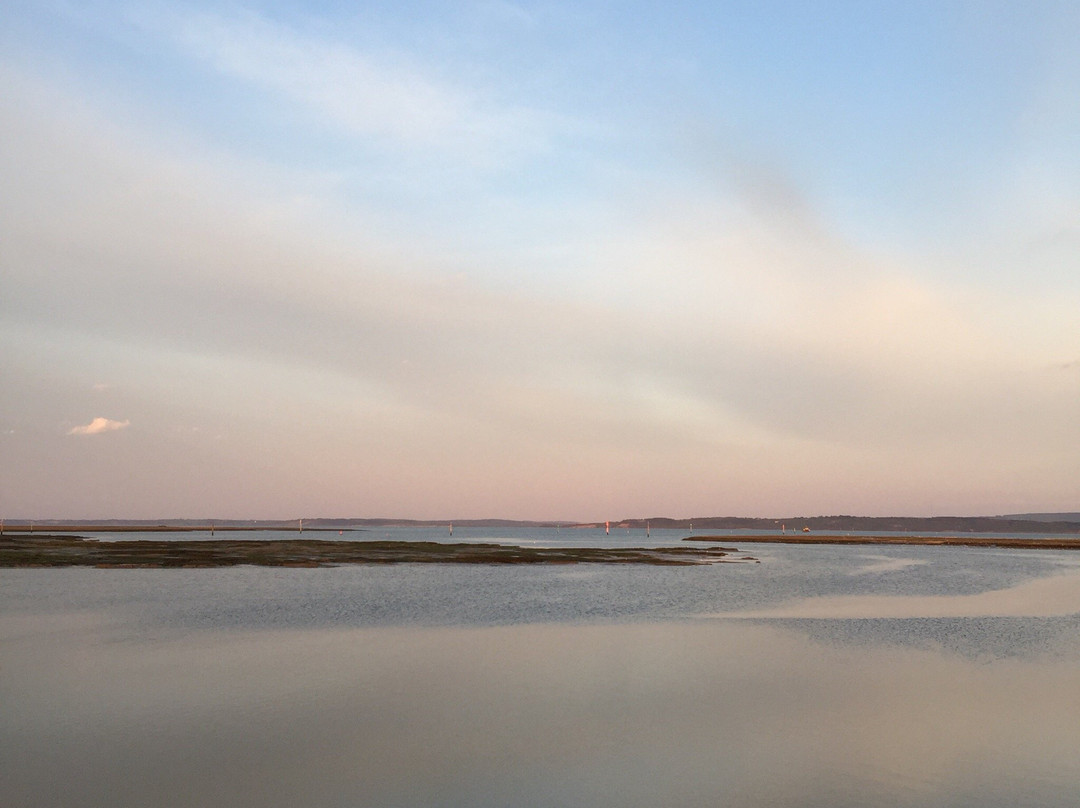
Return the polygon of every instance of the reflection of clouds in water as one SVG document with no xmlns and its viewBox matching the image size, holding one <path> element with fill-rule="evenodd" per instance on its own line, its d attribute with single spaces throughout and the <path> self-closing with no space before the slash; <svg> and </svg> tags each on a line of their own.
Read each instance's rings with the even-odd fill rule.
<svg viewBox="0 0 1080 808">
<path fill-rule="evenodd" d="M 1056 552 L 1044 550 L 1035 550 L 1027 551 L 1010 549 L 996 552 L 983 551 L 982 555 L 987 558 L 996 557 L 1011 560 L 1029 559 L 1038 561 L 1049 566 L 1060 568 L 1080 567 L 1080 553 L 1073 551 Z"/>
<path fill-rule="evenodd" d="M 1054 617 L 1080 614 L 1080 573 L 1073 572 L 1027 581 L 1009 588 L 964 595 L 909 596 L 861 595 L 817 597 L 794 601 L 766 610 L 722 613 L 707 616 L 737 618 L 808 618 L 831 619 L 1003 617 Z"/>
<path fill-rule="evenodd" d="M 927 559 L 897 558 L 886 556 L 868 555 L 861 557 L 875 562 L 851 571 L 849 574 L 854 575 L 871 574 L 898 571 L 911 567 L 925 565 L 929 563 Z"/>
<path fill-rule="evenodd" d="M 1011 662 L 983 665 L 920 650 L 829 648 L 792 633 L 747 623 L 707 622 L 597 626 L 534 625 L 494 628 L 384 629 L 199 634 L 170 641 L 112 642 L 115 625 L 50 617 L 45 636 L 0 623 L 5 656 L 0 736 L 13 776 L 0 789 L 6 804 L 35 805 L 433 805 L 744 806 L 1001 804 L 1011 802 L 1065 804 L 1080 787 L 1075 751 L 1080 740 L 1080 669 L 1074 664 Z M 53 778 L 79 760 L 78 778 Z"/>
</svg>

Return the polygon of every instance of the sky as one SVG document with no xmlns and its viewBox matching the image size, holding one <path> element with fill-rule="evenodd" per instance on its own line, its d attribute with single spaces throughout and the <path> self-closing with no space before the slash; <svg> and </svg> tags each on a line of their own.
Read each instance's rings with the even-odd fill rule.
<svg viewBox="0 0 1080 808">
<path fill-rule="evenodd" d="M 502 2 L 8 2 L 0 17 L 0 517 L 147 518 L 447 517 L 594 520 L 667 515 L 972 515 L 1080 509 L 1080 15 L 1076 2 Z"/>
</svg>

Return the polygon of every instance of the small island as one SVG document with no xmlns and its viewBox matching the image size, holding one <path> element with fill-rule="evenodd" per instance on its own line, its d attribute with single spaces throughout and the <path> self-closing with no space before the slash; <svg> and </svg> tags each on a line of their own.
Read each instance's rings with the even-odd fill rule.
<svg viewBox="0 0 1080 808">
<path fill-rule="evenodd" d="M 246 565 L 285 567 L 322 567 L 349 564 L 428 563 L 486 564 L 555 564 L 600 563 L 666 565 L 695 565 L 755 561 L 748 557 L 732 557 L 738 550 L 719 546 L 699 547 L 630 548 L 561 547 L 549 548 L 512 546 L 495 544 L 394 541 L 262 540 L 101 541 L 73 536 L 37 534 L 7 535 L 0 542 L 0 567 L 60 567 L 83 566 L 106 568 L 198 568 Z"/>
</svg>

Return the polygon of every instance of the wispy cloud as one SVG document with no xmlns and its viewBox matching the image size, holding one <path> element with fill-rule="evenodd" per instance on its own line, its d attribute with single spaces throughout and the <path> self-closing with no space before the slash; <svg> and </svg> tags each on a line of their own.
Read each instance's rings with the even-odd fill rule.
<svg viewBox="0 0 1080 808">
<path fill-rule="evenodd" d="M 142 20 L 171 37 L 183 51 L 229 77 L 249 83 L 298 104 L 314 115 L 313 123 L 340 128 L 353 135 L 376 139 L 395 148 L 489 148 L 536 140 L 544 116 L 528 107 L 499 99 L 489 89 L 458 82 L 410 56 L 386 50 L 371 53 L 346 42 L 298 30 L 251 12 L 228 15 L 205 12 Z"/>
<path fill-rule="evenodd" d="M 68 431 L 68 435 L 88 436 L 123 429 L 130 425 L 130 420 L 118 421 L 102 417 L 96 417 L 88 424 L 74 427 Z"/>
</svg>

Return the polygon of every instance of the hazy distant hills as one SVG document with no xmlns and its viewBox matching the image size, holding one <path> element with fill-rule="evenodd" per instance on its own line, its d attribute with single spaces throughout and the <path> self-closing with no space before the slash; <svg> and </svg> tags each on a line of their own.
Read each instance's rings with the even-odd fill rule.
<svg viewBox="0 0 1080 808">
<path fill-rule="evenodd" d="M 1080 512 L 1071 512 L 1067 513 L 1039 513 L 1017 514 L 1007 515 L 999 518 L 1018 520 L 1027 520 L 1041 522 L 1080 522 Z"/>
<path fill-rule="evenodd" d="M 850 515 L 770 518 L 738 517 L 698 517 L 683 519 L 663 517 L 611 520 L 611 527 L 643 529 L 648 525 L 656 529 L 709 530 L 777 530 L 782 526 L 793 531 L 806 527 L 813 531 L 916 532 L 1080 534 L 1080 512 L 1018 514 L 988 517 L 867 517 Z M 356 529 L 393 526 L 425 527 L 453 525 L 460 528 L 484 527 L 602 527 L 605 522 L 577 523 L 565 521 L 532 521 L 497 519 L 463 519 L 417 520 L 386 518 L 303 518 L 304 529 Z M 203 519 L 109 520 L 31 520 L 40 526 L 91 525 L 102 528 L 176 527 L 188 529 L 212 525 L 222 528 L 276 529 L 281 530 L 299 529 L 299 520 L 245 520 L 202 518 Z M 7 519 L 9 525 L 32 521 L 21 519 Z"/>
</svg>

